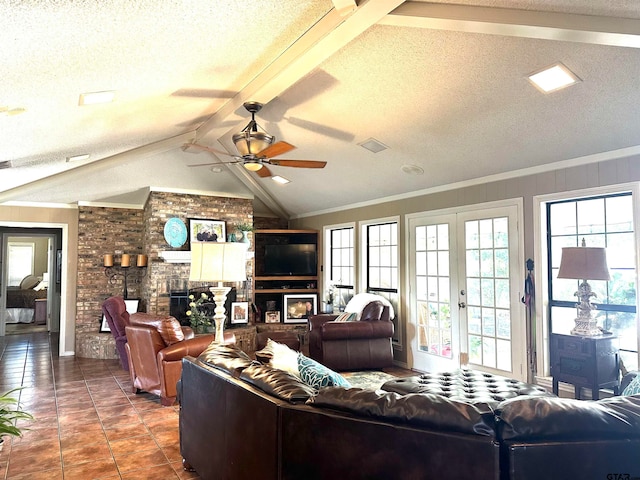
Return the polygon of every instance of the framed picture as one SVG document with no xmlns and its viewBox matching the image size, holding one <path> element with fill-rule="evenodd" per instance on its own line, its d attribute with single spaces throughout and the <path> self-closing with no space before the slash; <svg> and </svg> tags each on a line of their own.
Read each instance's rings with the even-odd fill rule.
<svg viewBox="0 0 640 480">
<path fill-rule="evenodd" d="M 284 295 L 285 317 L 285 323 L 306 323 L 308 317 L 317 313 L 317 294 L 292 294 L 290 295 Z"/>
<path fill-rule="evenodd" d="M 130 314 L 137 312 L 139 304 L 140 299 L 128 299 L 124 300 L 126 307 L 126 311 Z M 105 315 L 103 314 L 101 323 L 99 333 L 110 333 L 111 331 L 107 321 Z"/>
<path fill-rule="evenodd" d="M 265 323 L 280 323 L 280 311 L 268 311 L 266 312 L 265 313 Z"/>
<path fill-rule="evenodd" d="M 231 324 L 241 324 L 248 323 L 248 319 L 249 311 L 248 302 L 232 302 L 231 307 Z"/>
<path fill-rule="evenodd" d="M 225 221 L 198 219 L 189 219 L 189 235 L 190 243 L 209 242 L 225 242 L 226 236 Z"/>
</svg>

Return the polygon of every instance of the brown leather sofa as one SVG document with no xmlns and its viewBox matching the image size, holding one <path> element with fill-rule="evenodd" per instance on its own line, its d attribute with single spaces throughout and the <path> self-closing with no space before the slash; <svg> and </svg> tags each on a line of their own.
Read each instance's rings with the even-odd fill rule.
<svg viewBox="0 0 640 480">
<path fill-rule="evenodd" d="M 234 346 L 212 344 L 197 358 L 185 357 L 178 387 L 180 402 L 180 447 L 185 467 L 193 467 L 202 480 L 223 478 L 227 480 L 253 478 L 298 480 L 351 479 L 475 479 L 508 480 L 594 478 L 633 478 L 640 476 L 640 397 L 619 397 L 597 401 L 580 401 L 547 396 L 519 395 L 503 401 L 462 401 L 431 393 L 400 394 L 393 392 L 327 387 L 317 392 L 290 374 L 253 361 Z M 607 476 L 622 473 L 627 477 Z"/>
<path fill-rule="evenodd" d="M 144 313 L 130 314 L 129 324 L 125 328 L 127 340 L 126 349 L 133 392 L 138 393 L 144 391 L 160 396 L 161 404 L 165 406 L 174 405 L 176 398 L 176 384 L 180 377 L 182 368 L 182 358 L 188 355 L 197 356 L 215 339 L 214 335 L 195 336 L 191 327 L 181 326 L 175 318 L 170 316 L 160 316 Z M 235 343 L 235 336 L 231 334 L 225 334 L 225 342 Z"/>
<path fill-rule="evenodd" d="M 343 322 L 336 322 L 337 315 L 317 315 L 309 317 L 309 356 L 313 359 L 336 371 L 375 369 L 393 366 L 393 352 L 391 340 L 394 330 L 394 326 L 390 319 L 389 308 L 379 301 L 373 301 L 364 307 L 359 321 Z"/>
</svg>

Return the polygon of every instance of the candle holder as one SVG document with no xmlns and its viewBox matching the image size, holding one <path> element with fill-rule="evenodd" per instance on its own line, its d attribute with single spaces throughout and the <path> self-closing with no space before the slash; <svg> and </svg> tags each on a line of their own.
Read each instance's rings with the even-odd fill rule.
<svg viewBox="0 0 640 480">
<path fill-rule="evenodd" d="M 148 259 L 147 255 L 140 254 L 136 256 L 136 262 L 135 267 L 131 267 L 131 255 L 127 254 L 122 255 L 120 265 L 114 265 L 112 254 L 106 254 L 103 261 L 105 275 L 108 279 L 109 283 L 113 285 L 118 277 L 121 276 L 124 282 L 123 297 L 126 301 L 128 298 L 128 291 L 129 277 L 133 277 L 132 280 L 135 283 L 139 283 L 141 279 L 146 275 Z"/>
</svg>

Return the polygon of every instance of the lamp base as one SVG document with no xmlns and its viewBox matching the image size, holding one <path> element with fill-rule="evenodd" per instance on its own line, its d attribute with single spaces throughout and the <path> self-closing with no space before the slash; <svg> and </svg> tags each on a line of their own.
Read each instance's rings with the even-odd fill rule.
<svg viewBox="0 0 640 480">
<path fill-rule="evenodd" d="M 593 316 L 593 311 L 598 308 L 591 302 L 591 297 L 597 297 L 586 280 L 583 280 L 579 287 L 578 291 L 574 295 L 581 301 L 576 305 L 578 317 L 575 320 L 575 327 L 569 332 L 573 335 L 584 336 L 597 336 L 602 334 L 601 330 L 597 327 L 597 321 Z"/>
<path fill-rule="evenodd" d="M 221 281 L 217 287 L 211 287 L 209 288 L 214 297 L 214 301 L 216 305 L 214 318 L 215 326 L 215 337 L 214 341 L 218 343 L 224 343 L 224 326 L 226 317 L 225 312 L 225 304 L 227 295 L 232 288 L 222 286 Z"/>
<path fill-rule="evenodd" d="M 588 325 L 579 324 L 576 321 L 576 325 L 570 332 L 571 335 L 592 337 L 590 336 L 598 336 L 602 335 L 602 331 L 599 328 Z"/>
</svg>

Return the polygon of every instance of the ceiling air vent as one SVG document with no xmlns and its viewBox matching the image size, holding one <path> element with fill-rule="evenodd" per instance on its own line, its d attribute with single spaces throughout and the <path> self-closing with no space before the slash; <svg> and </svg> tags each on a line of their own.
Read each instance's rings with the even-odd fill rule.
<svg viewBox="0 0 640 480">
<path fill-rule="evenodd" d="M 11 168 L 12 166 L 11 161 L 0 161 L 0 169 L 4 169 Z"/>
</svg>

